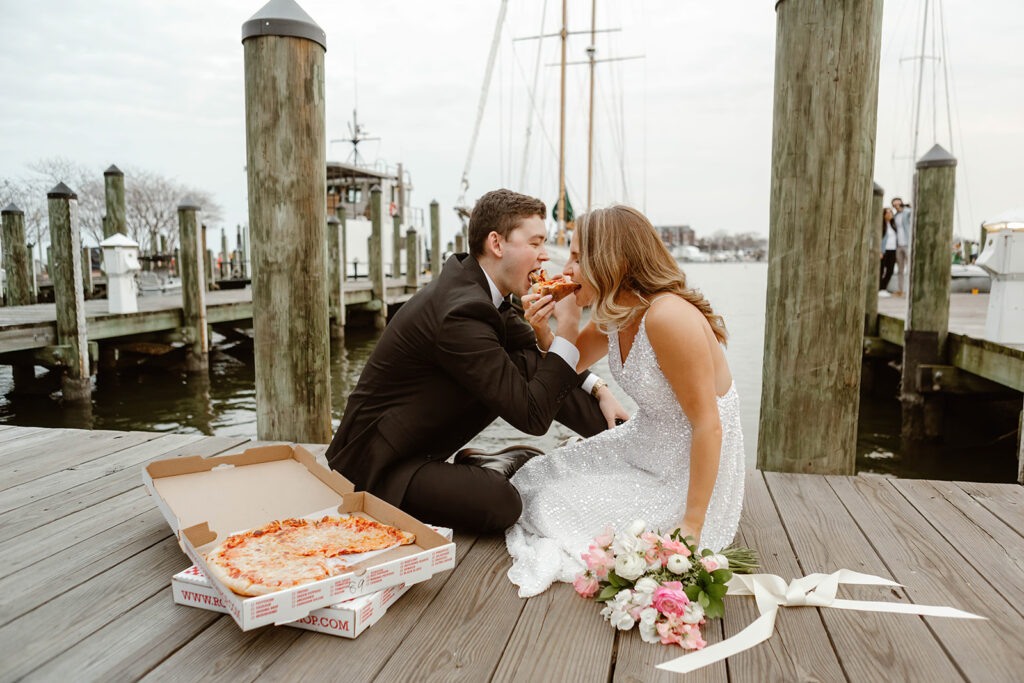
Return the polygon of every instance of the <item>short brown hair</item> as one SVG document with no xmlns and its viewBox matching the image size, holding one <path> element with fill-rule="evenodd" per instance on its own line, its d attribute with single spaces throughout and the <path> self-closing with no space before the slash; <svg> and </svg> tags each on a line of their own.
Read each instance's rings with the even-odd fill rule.
<svg viewBox="0 0 1024 683">
<path fill-rule="evenodd" d="M 512 231 L 519 226 L 521 220 L 535 216 L 544 217 L 546 213 L 546 205 L 539 199 L 505 189 L 499 189 L 484 194 L 476 203 L 471 214 L 468 231 L 469 253 L 474 256 L 482 256 L 487 237 L 493 230 L 507 240 Z"/>
</svg>

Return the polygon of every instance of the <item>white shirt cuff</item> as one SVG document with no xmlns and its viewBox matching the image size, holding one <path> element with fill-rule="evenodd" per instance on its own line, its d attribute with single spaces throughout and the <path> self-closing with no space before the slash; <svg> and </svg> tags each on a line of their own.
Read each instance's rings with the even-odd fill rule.
<svg viewBox="0 0 1024 683">
<path fill-rule="evenodd" d="M 580 356 L 578 349 L 570 342 L 566 339 L 558 336 L 555 336 L 548 350 L 548 353 L 554 353 L 563 359 L 575 372 Z"/>
<path fill-rule="evenodd" d="M 589 395 L 592 391 L 594 386 L 600 378 L 592 372 L 584 381 L 581 386 L 581 389 Z"/>
</svg>

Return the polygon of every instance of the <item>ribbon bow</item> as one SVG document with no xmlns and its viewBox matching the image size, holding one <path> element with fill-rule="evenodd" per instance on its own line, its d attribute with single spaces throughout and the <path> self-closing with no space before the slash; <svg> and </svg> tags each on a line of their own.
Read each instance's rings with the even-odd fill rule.
<svg viewBox="0 0 1024 683">
<path fill-rule="evenodd" d="M 835 598 L 839 584 L 850 584 L 901 587 L 898 583 L 876 576 L 843 569 L 831 574 L 814 573 L 787 583 L 780 577 L 772 574 L 734 575 L 729 583 L 727 596 L 754 595 L 761 615 L 741 632 L 720 642 L 661 664 L 656 668 L 679 673 L 687 673 L 746 650 L 770 638 L 774 631 L 775 620 L 779 607 L 811 606 L 874 612 L 885 612 L 968 619 L 983 619 L 987 618 L 949 607 L 875 601 L 858 601 Z"/>
</svg>

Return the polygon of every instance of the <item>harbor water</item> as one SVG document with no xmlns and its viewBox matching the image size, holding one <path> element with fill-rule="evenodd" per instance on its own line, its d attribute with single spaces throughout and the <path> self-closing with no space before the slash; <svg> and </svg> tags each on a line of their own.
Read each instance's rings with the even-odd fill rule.
<svg viewBox="0 0 1024 683">
<path fill-rule="evenodd" d="M 251 345 L 243 343 L 232 346 L 219 345 L 212 353 L 209 381 L 176 372 L 153 370 L 95 376 L 91 411 L 73 410 L 61 405 L 56 384 L 33 395 L 10 395 L 13 384 L 10 366 L 0 366 L 0 423 L 28 426 L 132 430 L 256 437 L 254 373 Z M 900 407 L 893 391 L 861 400 L 857 469 L 895 476 L 986 481 L 1015 481 L 1015 433 L 984 433 L 975 417 L 967 412 L 954 414 L 964 424 L 963 438 L 915 449 L 900 444 Z M 748 465 L 756 463 L 757 430 L 761 391 L 767 263 L 688 263 L 683 265 L 690 284 L 703 291 L 717 313 L 724 316 L 729 333 L 727 356 L 740 397 Z M 349 328 L 345 340 L 332 345 L 331 377 L 333 425 L 338 426 L 348 396 L 379 336 L 375 331 Z M 499 419 L 470 443 L 477 448 L 496 449 L 515 443 L 529 443 L 550 450 L 574 434 L 556 423 L 544 437 L 528 437 Z M 605 358 L 592 369 L 607 380 L 627 410 L 634 410 L 633 402 L 615 384 Z"/>
</svg>

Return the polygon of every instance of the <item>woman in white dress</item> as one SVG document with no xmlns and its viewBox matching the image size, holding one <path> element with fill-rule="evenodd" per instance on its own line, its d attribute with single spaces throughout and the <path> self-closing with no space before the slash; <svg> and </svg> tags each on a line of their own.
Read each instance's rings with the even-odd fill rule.
<svg viewBox="0 0 1024 683">
<path fill-rule="evenodd" d="M 523 598 L 541 593 L 555 581 L 571 582 L 584 567 L 580 555 L 607 524 L 623 531 L 633 520 L 644 519 L 649 528 L 666 533 L 678 528 L 699 540 L 699 546 L 718 550 L 732 542 L 738 524 L 743 497 L 744 457 L 738 397 L 722 347 L 727 339 L 724 322 L 699 292 L 687 287 L 685 277 L 648 220 L 633 208 L 617 206 L 588 213 L 578 219 L 565 272 L 583 287 L 575 294 L 578 305 L 592 307 L 591 320 L 579 334 L 580 371 L 608 354 L 611 373 L 639 407 L 634 417 L 620 426 L 527 462 L 511 480 L 523 499 L 521 520 L 507 531 L 506 544 L 514 563 L 507 574 Z M 540 348 L 546 348 L 553 337 L 548 321 L 554 306 L 547 297 L 526 296 L 526 317 L 537 333 Z"/>
</svg>

